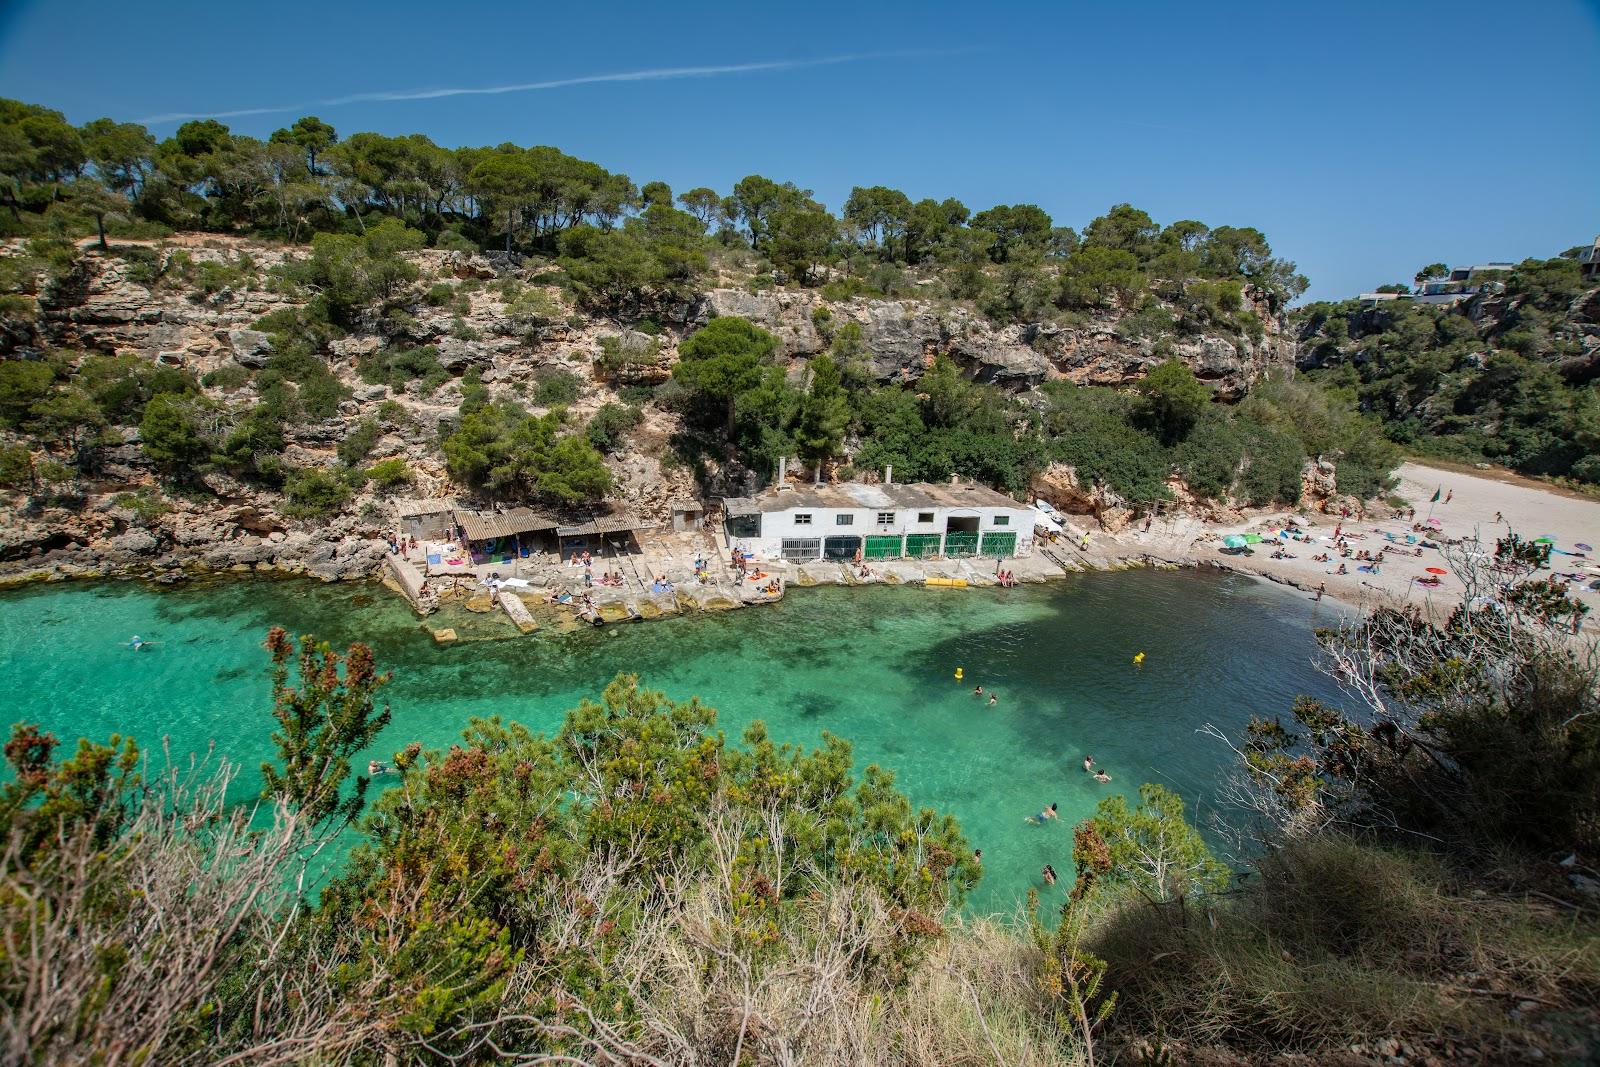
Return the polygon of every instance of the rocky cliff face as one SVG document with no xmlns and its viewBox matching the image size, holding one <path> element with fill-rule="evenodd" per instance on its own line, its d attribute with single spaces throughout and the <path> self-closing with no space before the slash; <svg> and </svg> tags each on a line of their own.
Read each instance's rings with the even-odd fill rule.
<svg viewBox="0 0 1600 1067">
<path fill-rule="evenodd" d="M 882 382 L 914 380 L 937 354 L 949 355 L 976 380 L 1019 391 L 1056 377 L 1087 385 L 1119 386 L 1138 380 L 1151 367 L 1169 357 L 1180 358 L 1224 397 L 1240 397 L 1254 379 L 1276 367 L 1293 367 L 1295 346 L 1279 319 L 1265 315 L 1262 340 L 1207 334 L 1170 340 L 1164 350 L 1157 339 L 1117 330 L 1127 316 L 1114 312 L 1101 313 L 1082 326 L 1065 327 L 1046 323 L 997 326 L 971 308 L 913 300 L 894 301 L 858 299 L 828 303 L 816 291 L 717 289 L 703 295 L 692 310 L 691 323 L 701 324 L 713 317 L 735 315 L 750 319 L 778 337 L 783 355 L 804 358 L 829 348 L 827 339 L 817 325 L 817 309 L 825 308 L 832 330 L 850 320 L 860 325 L 872 375 Z"/>
<path fill-rule="evenodd" d="M 976 379 L 1019 393 L 1054 378 L 1099 385 L 1124 385 L 1174 354 L 1225 396 L 1241 395 L 1252 379 L 1275 366 L 1292 365 L 1293 346 L 1276 318 L 1264 315 L 1260 341 L 1200 333 L 1159 343 L 1127 329 L 1124 315 L 1107 312 L 1070 327 L 1047 324 L 997 326 L 969 307 L 925 300 L 824 300 L 816 290 L 714 288 L 666 315 L 659 338 L 643 338 L 621 325 L 575 314 L 552 286 L 544 290 L 561 315 L 515 322 L 495 281 L 513 275 L 526 284 L 529 272 L 509 256 L 426 251 L 413 254 L 424 276 L 406 315 L 368 323 L 326 346 L 329 368 L 350 391 L 335 418 L 290 429 L 284 459 L 290 467 L 333 467 L 339 442 L 365 419 L 379 418 L 384 430 L 368 459 L 403 458 L 415 474 L 414 496 L 454 493 L 437 447 L 440 421 L 455 414 L 461 398 L 460 376 L 472 367 L 492 393 L 528 403 L 536 380 L 555 371 L 568 371 L 587 383 L 570 410 L 581 421 L 618 394 L 595 376 L 595 359 L 606 336 L 659 347 L 658 381 L 675 358 L 677 341 L 714 316 L 743 315 L 778 336 L 781 356 L 796 365 L 829 347 L 830 335 L 848 322 L 858 323 L 870 375 L 883 382 L 912 382 L 942 353 Z M 176 498 L 162 516 L 141 518 L 125 497 L 155 482 L 129 429 L 122 444 L 106 450 L 101 474 L 80 499 L 42 503 L 15 495 L 0 500 L 0 572 L 177 573 L 177 568 L 279 570 L 335 579 L 370 574 L 379 566 L 392 520 L 388 503 L 368 488 L 334 521 L 306 522 L 285 517 L 280 494 L 218 475 L 207 476 L 214 499 L 201 504 Z M 209 293 L 178 283 L 147 284 L 149 253 L 142 267 L 129 254 L 87 255 L 70 280 L 41 295 L 38 319 L 2 339 L 13 357 L 38 348 L 126 355 L 191 371 L 197 378 L 232 364 L 255 371 L 273 355 L 270 336 L 251 327 L 263 316 L 303 300 L 267 285 L 266 271 L 295 251 L 234 239 L 180 236 L 154 252 L 159 257 L 179 247 L 193 264 L 238 264 L 243 252 L 254 262 L 244 279 Z M 677 417 L 651 407 L 625 449 L 609 457 L 620 503 L 648 520 L 666 521 L 670 499 L 697 495 L 689 471 L 660 464 Z M 357 363 L 387 346 L 432 345 L 452 378 L 431 391 L 415 380 L 398 389 L 362 381 Z M 251 404 L 252 386 L 208 386 L 220 409 Z M 420 295 L 439 281 L 457 286 L 449 306 L 433 306 Z M 734 470 L 728 491 L 748 489 Z"/>
</svg>

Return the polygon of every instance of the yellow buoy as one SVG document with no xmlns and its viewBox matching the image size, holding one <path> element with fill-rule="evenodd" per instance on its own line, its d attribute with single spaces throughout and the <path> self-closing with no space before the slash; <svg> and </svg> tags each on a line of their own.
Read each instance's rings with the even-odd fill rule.
<svg viewBox="0 0 1600 1067">
<path fill-rule="evenodd" d="M 1140 650 L 1133 658 L 1133 664 L 1137 666 L 1141 666 L 1146 654 Z"/>
<path fill-rule="evenodd" d="M 958 681 L 962 680 L 964 676 L 964 672 L 961 667 L 957 667 L 954 672 L 954 678 Z"/>
</svg>

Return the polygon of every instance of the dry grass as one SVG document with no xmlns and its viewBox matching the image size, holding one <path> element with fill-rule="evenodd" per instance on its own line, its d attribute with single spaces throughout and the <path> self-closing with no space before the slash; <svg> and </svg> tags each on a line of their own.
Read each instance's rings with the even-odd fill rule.
<svg viewBox="0 0 1600 1067">
<path fill-rule="evenodd" d="M 1162 1033 L 1184 1043 L 1253 1052 L 1330 1052 L 1388 1037 L 1427 1047 L 1471 1045 L 1486 1061 L 1516 1060 L 1535 1046 L 1546 1054 L 1563 1052 L 1568 1040 L 1539 1024 L 1540 1012 L 1566 1026 L 1593 1027 L 1600 988 L 1600 925 L 1567 909 L 1518 898 L 1456 889 L 1441 867 L 1415 854 L 1402 855 L 1337 839 L 1322 839 L 1275 853 L 1242 892 L 1186 917 L 1132 905 L 1113 912 L 1100 926 L 1094 948 L 1111 962 L 1107 982 L 1123 993 L 1115 1024 L 1124 1035 Z"/>
<path fill-rule="evenodd" d="M 897 916 L 874 897 L 846 886 L 824 886 L 754 950 L 729 921 L 721 895 L 710 887 L 689 896 L 679 912 L 639 929 L 620 963 L 625 972 L 637 976 L 645 1032 L 672 1037 L 650 1051 L 668 1061 L 690 1049 L 701 1062 L 771 1064 L 1012 1065 L 1016 1067 L 1071 1067 L 1081 1062 L 1069 1040 L 1055 1032 L 1035 984 L 1038 952 L 1020 932 L 986 921 L 952 922 L 926 957 L 897 957 L 905 916 Z"/>
</svg>

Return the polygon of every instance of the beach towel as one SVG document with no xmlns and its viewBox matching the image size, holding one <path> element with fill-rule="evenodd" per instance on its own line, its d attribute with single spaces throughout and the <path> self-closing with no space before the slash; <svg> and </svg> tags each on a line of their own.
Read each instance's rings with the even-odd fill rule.
<svg viewBox="0 0 1600 1067">
<path fill-rule="evenodd" d="M 429 565 L 437 566 L 442 563 L 442 556 L 437 553 L 431 553 L 426 555 L 426 560 Z"/>
</svg>

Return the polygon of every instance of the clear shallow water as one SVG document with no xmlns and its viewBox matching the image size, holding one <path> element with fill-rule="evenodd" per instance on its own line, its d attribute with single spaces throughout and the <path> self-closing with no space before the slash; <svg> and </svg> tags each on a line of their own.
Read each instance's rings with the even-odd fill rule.
<svg viewBox="0 0 1600 1067">
<path fill-rule="evenodd" d="M 400 600 L 373 586 L 246 581 L 157 590 L 131 583 L 65 584 L 0 594 L 0 701 L 6 722 L 36 721 L 66 740 L 131 733 L 154 752 L 165 735 L 175 755 L 204 750 L 209 741 L 246 767 L 239 788 L 253 791 L 258 763 L 271 752 L 264 633 L 274 623 L 343 645 L 366 640 L 396 678 L 386 690 L 394 720 L 369 755 L 385 758 L 411 741 L 447 746 L 471 715 L 497 714 L 552 732 L 567 709 L 626 669 L 677 699 L 698 694 L 720 711 L 720 724 L 732 739 L 753 719 L 765 719 L 775 740 L 814 746 L 824 729 L 854 741 L 858 766 L 876 761 L 894 770 L 913 802 L 951 811 L 984 857 L 986 875 L 971 904 L 978 910 L 1011 910 L 1047 862 L 1070 869 L 1071 828 L 1111 789 L 1133 793 L 1141 781 L 1162 781 L 1204 811 L 1227 751 L 1194 733 L 1205 722 L 1236 728 L 1252 714 L 1283 712 L 1299 692 L 1337 698 L 1329 683 L 1311 668 L 1312 627 L 1330 622 L 1339 607 L 1248 579 L 1185 570 L 1085 574 L 1052 584 L 1006 591 L 898 588 L 801 590 L 772 607 L 551 635 L 437 645 Z M 512 633 L 495 619 L 452 619 L 485 636 Z M 1115 777 L 1110 785 L 1096 784 L 1080 767 L 1089 753 Z M 1039 827 L 1024 820 L 1053 801 L 1060 804 L 1061 822 Z M 125 645 L 133 633 L 158 644 L 136 654 Z M 977 683 L 1001 697 L 994 708 L 971 693 Z"/>
</svg>

